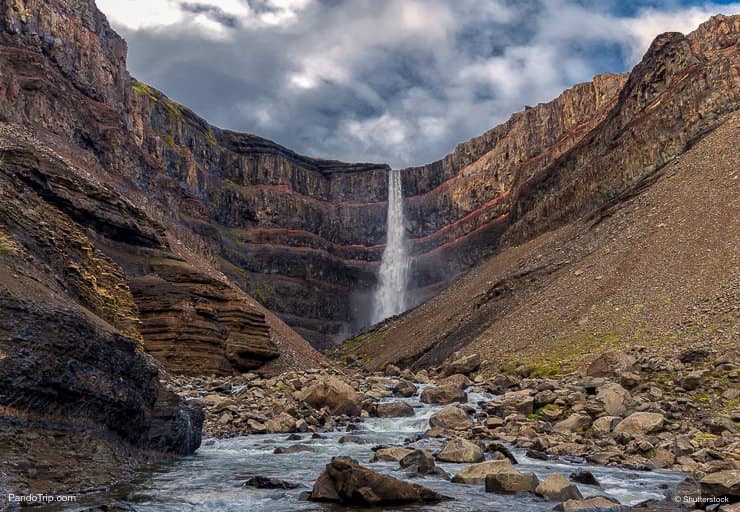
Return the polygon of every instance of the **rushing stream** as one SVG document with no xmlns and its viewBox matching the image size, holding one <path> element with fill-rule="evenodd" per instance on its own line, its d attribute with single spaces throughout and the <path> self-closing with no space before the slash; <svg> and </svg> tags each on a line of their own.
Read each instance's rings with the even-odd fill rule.
<svg viewBox="0 0 740 512">
<path fill-rule="evenodd" d="M 90 496 L 73 506 L 43 510 L 76 510 L 95 504 L 116 502 L 129 504 L 139 512 L 181 512 L 194 511 L 245 512 L 337 511 L 346 509 L 335 505 L 302 501 L 297 498 L 302 492 L 310 490 L 314 481 L 333 456 L 347 455 L 355 458 L 364 465 L 399 478 L 406 478 L 396 462 L 369 463 L 376 445 L 398 445 L 427 429 L 429 417 L 441 407 L 419 403 L 418 395 L 407 399 L 387 399 L 407 401 L 415 408 L 416 416 L 403 418 L 370 418 L 360 423 L 354 434 L 365 440 L 364 444 L 338 442 L 345 432 L 326 433 L 323 439 L 311 439 L 311 434 L 301 434 L 302 440 L 287 440 L 288 434 L 256 435 L 219 440 L 206 440 L 195 455 L 159 467 L 132 484 L 105 495 Z M 514 449 L 513 453 L 520 462 L 518 470 L 536 473 L 540 479 L 555 471 L 566 475 L 577 469 L 586 469 L 592 472 L 602 485 L 601 489 L 582 484 L 579 488 L 585 497 L 600 494 L 606 494 L 630 506 L 648 499 L 660 499 L 683 478 L 682 474 L 667 472 L 642 472 L 561 461 L 544 461 L 528 459 L 521 450 Z M 530 495 L 500 495 L 484 492 L 483 485 L 453 484 L 438 476 L 425 476 L 412 480 L 456 499 L 436 505 L 398 507 L 384 510 L 444 511 L 551 511 L 555 504 Z M 299 484 L 298 488 L 290 490 L 264 490 L 244 486 L 243 481 L 256 474 Z M 287 447 L 297 443 L 309 444 L 315 451 L 290 454 L 272 454 L 276 447 Z M 490 400 L 491 394 L 469 393 L 470 405 L 477 405 L 480 400 Z M 453 475 L 466 464 L 441 463 L 437 465 Z"/>
</svg>

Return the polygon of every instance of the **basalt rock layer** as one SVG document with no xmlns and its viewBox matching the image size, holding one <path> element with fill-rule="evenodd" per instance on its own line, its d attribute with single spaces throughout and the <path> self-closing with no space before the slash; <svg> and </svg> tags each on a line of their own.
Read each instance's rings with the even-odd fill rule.
<svg viewBox="0 0 740 512">
<path fill-rule="evenodd" d="M 157 243 L 158 231 L 131 205 L 69 165 L 22 130 L 0 124 L 0 311 L 0 464 L 6 490 L 17 494 L 65 491 L 107 484 L 149 460 L 193 452 L 200 445 L 201 410 L 182 401 L 170 388 L 158 364 L 144 352 L 137 307 L 124 270 L 99 248 L 100 232 L 115 239 L 117 233 L 129 239 L 133 247 Z"/>
<path fill-rule="evenodd" d="M 305 157 L 260 137 L 217 129 L 155 90 L 130 78 L 125 67 L 126 46 L 91 1 L 20 0 L 2 3 L 2 30 L 0 34 L 0 118 L 34 128 L 40 136 L 61 139 L 74 145 L 73 152 L 84 157 L 137 204 L 156 210 L 165 223 L 180 226 L 179 237 L 212 255 L 225 275 L 316 344 L 326 344 L 368 323 L 366 313 L 384 243 L 388 166 L 373 164 L 351 164 Z M 541 105 L 513 117 L 508 123 L 463 145 L 440 162 L 403 172 L 413 253 L 418 257 L 414 268 L 415 300 L 421 301 L 495 248 L 500 216 L 511 208 L 511 187 L 525 162 L 536 170 L 572 146 L 603 118 L 625 80 L 620 75 L 605 75 L 565 93 L 551 104 Z"/>
<path fill-rule="evenodd" d="M 351 164 L 302 156 L 258 136 L 218 129 L 152 88 L 129 77 L 125 67 L 126 44 L 110 29 L 91 1 L 20 0 L 3 3 L 3 29 L 0 35 L 0 115 L 5 121 L 32 126 L 40 134 L 70 142 L 137 204 L 147 204 L 183 241 L 208 256 L 231 280 L 316 345 L 326 345 L 368 324 L 369 304 L 384 243 L 388 167 L 381 164 Z M 440 161 L 402 171 L 410 250 L 414 257 L 411 294 L 415 304 L 428 298 L 502 246 L 519 243 L 572 220 L 628 190 L 718 124 L 723 115 L 737 108 L 736 47 L 737 18 L 717 16 L 689 35 L 666 34 L 657 38 L 641 63 L 628 75 L 604 74 L 568 90 L 551 102 L 526 109 L 487 133 L 462 144 Z M 168 342 L 157 338 L 158 351 Z"/>
</svg>

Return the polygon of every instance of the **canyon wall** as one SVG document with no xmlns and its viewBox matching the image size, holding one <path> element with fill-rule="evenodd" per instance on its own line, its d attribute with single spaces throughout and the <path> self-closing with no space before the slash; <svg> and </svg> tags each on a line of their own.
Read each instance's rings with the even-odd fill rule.
<svg viewBox="0 0 740 512">
<path fill-rule="evenodd" d="M 388 166 L 380 164 L 353 164 L 302 156 L 258 136 L 218 129 L 156 90 L 130 77 L 125 68 L 126 46 L 90 2 L 6 1 L 1 65 L 10 71 L 0 77 L 0 114 L 5 121 L 31 125 L 41 131 L 76 142 L 136 204 L 144 204 L 165 224 L 176 227 L 184 242 L 206 256 L 239 287 L 283 319 L 316 346 L 327 346 L 365 326 L 384 242 Z M 513 244 L 565 222 L 622 190 L 680 152 L 695 137 L 712 126 L 720 112 L 732 107 L 735 95 L 702 99 L 718 76 L 727 76 L 728 69 L 707 70 L 710 52 L 721 52 L 722 27 L 737 21 L 717 17 L 690 39 L 677 33 L 657 39 L 643 64 L 630 75 L 604 74 L 568 90 L 549 103 L 528 107 L 491 131 L 462 144 L 439 162 L 402 170 L 410 248 L 414 258 L 411 296 L 417 304 L 446 287 L 454 278 L 496 251 L 502 242 Z M 656 138 L 634 139 L 623 156 L 604 164 L 629 166 L 628 176 L 599 185 L 610 167 L 593 167 L 589 145 L 596 140 L 598 154 L 608 152 L 614 137 L 630 136 L 628 124 L 649 106 L 643 98 L 665 88 L 684 71 L 693 85 L 683 104 L 675 105 L 653 128 L 660 131 Z M 593 169 L 593 175 L 565 183 L 582 165 Z M 569 170 L 556 175 L 562 164 Z M 573 189 L 564 197 L 566 185 Z"/>
<path fill-rule="evenodd" d="M 154 209 L 168 222 L 184 227 L 182 235 L 209 254 L 222 271 L 233 281 L 317 346 L 326 346 L 368 324 L 369 305 L 384 244 L 388 166 L 380 164 L 351 164 L 302 156 L 261 137 L 218 129 L 156 90 L 131 78 L 125 69 L 126 44 L 108 26 L 91 1 L 59 2 L 31 0 L 6 2 L 2 56 L 5 72 L 0 80 L 0 112 L 5 121 L 33 126 L 74 142 L 89 153 L 132 199 Z M 578 142 L 604 116 L 625 80 L 622 75 L 603 75 L 565 92 L 551 103 L 536 106 L 513 116 L 508 122 L 460 146 L 442 161 L 403 171 L 408 233 L 414 260 L 411 295 L 415 303 L 423 301 L 495 249 L 502 229 L 500 219 L 511 207 L 511 190 L 516 177 L 540 168 Z"/>
</svg>

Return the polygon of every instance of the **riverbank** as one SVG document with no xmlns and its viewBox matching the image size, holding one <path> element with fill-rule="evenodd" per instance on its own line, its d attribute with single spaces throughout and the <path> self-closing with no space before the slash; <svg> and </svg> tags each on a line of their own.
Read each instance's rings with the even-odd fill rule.
<svg viewBox="0 0 740 512">
<path fill-rule="evenodd" d="M 422 442 L 439 464 L 440 458 L 471 465 L 481 461 L 507 458 L 506 447 L 519 454 L 518 459 L 549 464 L 584 464 L 612 471 L 645 475 L 663 471 L 679 472 L 688 478 L 690 493 L 699 493 L 700 483 L 707 475 L 722 475 L 731 491 L 740 469 L 740 439 L 738 435 L 738 382 L 740 354 L 732 349 L 707 361 L 707 354 L 696 351 L 680 354 L 674 359 L 623 352 L 606 353 L 594 359 L 578 374 L 553 378 L 540 375 L 548 369 L 532 367 L 489 376 L 479 373 L 481 361 L 476 357 L 468 357 L 429 371 L 411 372 L 388 365 L 384 372 L 366 373 L 359 365 L 340 373 L 328 371 L 289 372 L 268 379 L 252 373 L 234 377 L 174 377 L 174 381 L 182 395 L 202 401 L 205 413 L 204 436 L 211 438 L 204 450 L 227 443 L 245 443 L 242 436 L 294 439 L 285 449 L 301 451 L 303 442 L 328 436 L 336 442 L 331 455 L 353 455 L 353 449 L 341 450 L 356 443 L 381 442 L 356 434 L 385 421 L 391 430 L 407 430 L 401 438 L 394 439 L 396 456 L 414 448 L 414 443 Z M 675 486 L 651 489 L 669 495 Z"/>
</svg>

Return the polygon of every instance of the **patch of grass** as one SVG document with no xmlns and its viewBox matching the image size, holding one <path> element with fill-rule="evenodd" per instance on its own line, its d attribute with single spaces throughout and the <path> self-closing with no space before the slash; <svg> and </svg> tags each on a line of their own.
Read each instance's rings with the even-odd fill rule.
<svg viewBox="0 0 740 512">
<path fill-rule="evenodd" d="M 251 286 L 248 293 L 262 304 L 269 308 L 281 310 L 283 309 L 282 305 L 279 300 L 278 294 L 274 288 L 265 284 L 259 283 Z"/>
<path fill-rule="evenodd" d="M 527 415 L 528 420 L 539 420 L 541 416 L 543 411 L 548 410 L 556 410 L 560 408 L 554 404 L 548 404 L 535 410 L 534 413 Z"/>
<path fill-rule="evenodd" d="M 135 92 L 141 96 L 146 96 L 153 101 L 158 101 L 157 96 L 153 88 L 146 84 L 141 82 L 136 82 L 132 87 Z"/>
<path fill-rule="evenodd" d="M 530 377 L 535 378 L 548 378 L 555 377 L 561 374 L 562 368 L 557 364 L 536 364 L 530 365 Z"/>
<path fill-rule="evenodd" d="M 206 141 L 211 147 L 215 147 L 219 144 L 215 136 L 213 129 L 209 125 L 206 135 Z"/>
<path fill-rule="evenodd" d="M 12 254 L 14 252 L 14 248 L 8 237 L 2 233 L 0 233 L 0 255 Z"/>
<path fill-rule="evenodd" d="M 709 433 L 699 433 L 701 434 L 696 434 L 693 438 L 693 440 L 699 443 L 704 443 L 709 441 L 713 441 L 719 438 L 717 435 Z"/>
</svg>

